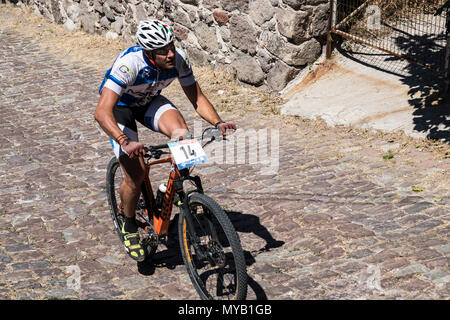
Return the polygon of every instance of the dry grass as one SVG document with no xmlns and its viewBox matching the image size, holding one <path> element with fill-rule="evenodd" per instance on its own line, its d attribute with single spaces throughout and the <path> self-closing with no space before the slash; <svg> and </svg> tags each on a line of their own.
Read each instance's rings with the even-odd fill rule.
<svg viewBox="0 0 450 320">
<path fill-rule="evenodd" d="M 226 74 L 217 72 L 208 67 L 194 68 L 194 72 L 203 90 L 219 112 L 227 112 L 233 114 L 233 118 L 248 121 L 250 114 L 253 118 L 266 119 L 269 124 L 284 127 L 294 126 L 303 131 L 305 135 L 316 132 L 324 132 L 328 130 L 333 130 L 344 136 L 363 136 L 369 139 L 382 139 L 399 142 L 402 146 L 419 144 L 425 149 L 438 152 L 438 157 L 449 157 L 448 145 L 439 142 L 426 139 L 411 139 L 401 132 L 383 133 L 349 127 L 330 128 L 322 119 L 309 120 L 294 116 L 284 116 L 280 115 L 277 107 L 283 103 L 282 99 L 271 94 L 267 91 L 237 83 Z M 0 12 L 0 29 L 12 29 L 25 35 L 39 40 L 41 49 L 51 53 L 67 63 L 79 63 L 102 72 L 109 68 L 119 52 L 133 44 L 127 43 L 121 39 L 109 40 L 102 36 L 87 34 L 81 31 L 73 32 L 68 32 L 60 25 L 55 24 L 46 19 L 35 16 L 30 10 L 23 10 L 8 4 L 2 4 Z M 169 95 L 173 93 L 181 93 L 181 88 L 176 80 L 167 90 Z"/>
<path fill-rule="evenodd" d="M 418 13 L 419 12 L 426 14 L 433 14 L 443 5 L 445 1 L 441 0 L 380 0 L 376 0 L 372 3 L 379 6 L 386 16 L 398 16 L 406 13 L 412 10 Z"/>
<path fill-rule="evenodd" d="M 7 29 L 5 28 L 13 29 L 21 33 L 25 36 L 31 37 L 39 41 L 40 48 L 68 62 L 80 62 L 89 67 L 105 69 L 109 67 L 119 51 L 126 49 L 127 45 L 123 40 L 110 40 L 98 35 L 88 35 L 82 31 L 70 32 L 64 29 L 62 25 L 55 24 L 48 20 L 34 15 L 30 9 L 23 10 L 10 4 L 2 5 L 1 19 L 2 23 L 0 28 Z M 118 48 L 112 50 L 111 48 Z"/>
<path fill-rule="evenodd" d="M 350 29 L 350 33 L 366 38 L 374 39 L 377 38 L 381 38 L 388 35 L 392 32 L 391 28 L 387 28 L 384 26 L 379 30 L 369 29 L 367 25 L 368 18 L 373 16 L 376 12 L 368 10 L 369 6 L 377 6 L 380 10 L 381 17 L 380 18 L 382 23 L 393 24 L 397 23 L 401 19 L 409 19 L 413 21 L 419 21 L 424 20 L 431 21 L 429 16 L 434 15 L 439 8 L 444 4 L 445 0 L 373 0 L 369 0 L 364 2 L 365 7 L 357 14 L 348 21 L 346 25 Z M 348 14 L 359 6 L 353 4 L 354 7 L 346 9 Z M 424 17 L 426 14 L 427 18 Z"/>
<path fill-rule="evenodd" d="M 392 1 L 382 0 L 376 0 L 372 2 L 374 5 L 378 5 L 381 10 L 381 17 L 382 21 L 392 22 L 396 23 L 398 19 L 419 19 L 416 17 L 423 17 L 423 15 L 434 15 L 439 8 L 443 5 L 444 1 L 442 0 L 396 0 Z"/>
<path fill-rule="evenodd" d="M 117 54 L 135 43 L 128 43 L 120 39 L 111 40 L 99 35 L 88 34 L 82 31 L 70 32 L 66 30 L 60 25 L 53 23 L 47 19 L 38 17 L 29 9 L 23 10 L 10 4 L 2 5 L 2 13 L 0 13 L 2 24 L 0 28 L 10 28 L 39 40 L 41 49 L 51 53 L 67 63 L 78 63 L 82 62 L 84 66 L 104 71 L 110 67 Z M 205 93 L 219 112 L 232 112 L 244 117 L 244 113 L 255 112 L 265 115 L 278 113 L 277 107 L 282 102 L 281 98 L 271 94 L 267 91 L 252 87 L 243 85 L 230 78 L 227 74 L 213 71 L 210 67 L 194 67 L 194 72 Z M 175 82 L 165 91 L 171 93 L 182 93 L 181 87 Z"/>
</svg>

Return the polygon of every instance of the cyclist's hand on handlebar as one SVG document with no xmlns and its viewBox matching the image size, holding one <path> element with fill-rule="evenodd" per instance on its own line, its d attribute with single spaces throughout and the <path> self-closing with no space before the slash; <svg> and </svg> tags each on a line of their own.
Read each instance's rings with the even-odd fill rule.
<svg viewBox="0 0 450 320">
<path fill-rule="evenodd" d="M 217 129 L 219 129 L 221 131 L 224 136 L 228 134 L 227 131 L 230 130 L 236 130 L 237 128 L 235 124 L 230 122 L 224 122 L 217 125 Z"/>
<path fill-rule="evenodd" d="M 131 141 L 131 139 L 128 143 L 126 142 L 122 144 L 122 148 L 124 152 L 128 154 L 128 156 L 132 159 L 139 156 L 139 155 L 144 153 L 144 145 L 141 143 L 137 141 Z"/>
</svg>

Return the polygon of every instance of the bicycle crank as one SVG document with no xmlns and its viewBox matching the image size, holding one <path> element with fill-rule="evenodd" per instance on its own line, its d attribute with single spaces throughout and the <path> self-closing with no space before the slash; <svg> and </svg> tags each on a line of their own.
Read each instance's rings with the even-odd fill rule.
<svg viewBox="0 0 450 320">
<path fill-rule="evenodd" d="M 226 262 L 226 259 L 225 254 L 221 245 L 216 241 L 210 241 L 207 246 L 207 251 L 208 259 L 210 262 L 212 266 L 217 266 L 221 268 L 225 266 Z"/>
<path fill-rule="evenodd" d="M 157 247 L 158 247 L 160 240 L 154 227 L 152 224 L 148 224 L 147 226 L 146 224 L 144 231 L 145 231 L 145 235 L 142 241 L 147 254 L 147 255 L 151 255 L 155 252 Z"/>
</svg>

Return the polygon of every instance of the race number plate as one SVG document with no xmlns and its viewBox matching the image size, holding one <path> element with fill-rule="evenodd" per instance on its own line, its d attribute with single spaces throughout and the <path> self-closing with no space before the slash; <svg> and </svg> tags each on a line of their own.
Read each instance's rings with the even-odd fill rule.
<svg viewBox="0 0 450 320">
<path fill-rule="evenodd" d="M 202 147 L 199 142 L 195 139 L 185 140 L 167 143 L 171 151 L 172 155 L 179 170 L 203 163 L 207 161 L 206 155 Z"/>
</svg>

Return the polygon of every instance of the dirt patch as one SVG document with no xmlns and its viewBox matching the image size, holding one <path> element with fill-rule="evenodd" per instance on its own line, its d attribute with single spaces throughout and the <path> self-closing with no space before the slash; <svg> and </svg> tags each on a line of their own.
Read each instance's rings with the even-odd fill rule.
<svg viewBox="0 0 450 320">
<path fill-rule="evenodd" d="M 368 122 L 372 120 L 379 119 L 386 117 L 388 115 L 396 113 L 400 113 L 405 111 L 409 111 L 410 109 L 410 107 L 406 107 L 406 108 L 399 109 L 391 112 L 387 112 L 381 113 L 371 116 L 364 118 L 358 121 L 356 124 L 359 124 Z"/>
<path fill-rule="evenodd" d="M 321 63 L 318 63 L 318 67 L 312 70 L 303 78 L 301 82 L 289 89 L 289 91 L 284 95 L 285 99 L 292 97 L 296 93 L 304 89 L 313 84 L 325 75 L 331 72 L 335 72 L 338 66 L 334 62 L 332 58 L 331 60 L 327 60 Z"/>
<path fill-rule="evenodd" d="M 300 92 L 325 77 L 333 73 L 333 78 L 337 78 L 350 75 L 351 77 L 358 78 L 365 82 L 372 83 L 378 87 L 384 87 L 388 89 L 392 86 L 391 82 L 380 78 L 376 78 L 366 74 L 357 73 L 350 69 L 342 66 L 336 63 L 334 56 L 331 59 L 317 64 L 318 66 L 309 72 L 302 80 L 302 81 L 290 89 L 284 96 L 285 100 L 291 98 L 295 93 Z"/>
<path fill-rule="evenodd" d="M 111 40 L 98 35 L 88 35 L 81 31 L 69 32 L 60 25 L 54 23 L 44 18 L 34 15 L 30 9 L 23 10 L 10 4 L 3 4 L 0 14 L 2 23 L 0 29 L 11 29 L 24 35 L 38 40 L 40 45 L 40 50 L 46 51 L 67 62 L 68 63 L 83 62 L 84 65 L 98 69 L 104 69 L 110 66 L 111 63 L 119 52 L 128 46 L 123 40 Z"/>
<path fill-rule="evenodd" d="M 28 8 L 23 10 L 10 4 L 1 4 L 0 18 L 2 22 L 0 29 L 12 29 L 25 35 L 39 40 L 41 50 L 51 53 L 68 64 L 73 63 L 81 63 L 85 66 L 105 72 L 111 65 L 121 51 L 136 43 L 128 43 L 121 39 L 108 39 L 102 36 L 89 34 L 82 31 L 70 32 L 64 29 L 62 25 L 55 24 L 47 19 L 37 16 Z M 276 113 L 277 109 L 272 106 L 282 103 L 282 99 L 267 91 L 237 83 L 227 74 L 213 71 L 210 67 L 194 67 L 194 72 L 202 88 L 218 111 L 236 112 L 240 114 L 247 112 L 260 112 L 264 114 Z M 175 93 L 182 93 L 182 89 L 176 81 L 164 92 Z"/>
<path fill-rule="evenodd" d="M 239 119 L 243 121 L 250 119 L 265 121 L 268 126 L 282 128 L 296 127 L 298 134 L 306 135 L 313 133 L 329 131 L 343 136 L 369 139 L 381 139 L 398 142 L 401 146 L 421 144 L 421 148 L 436 152 L 438 158 L 446 158 L 450 157 L 448 146 L 440 142 L 426 139 L 415 139 L 407 136 L 401 132 L 384 133 L 347 127 L 329 127 L 322 119 L 308 120 L 299 117 L 279 115 L 278 106 L 284 103 L 283 99 L 272 94 L 268 91 L 244 85 L 235 81 L 227 74 L 213 71 L 210 67 L 193 67 L 196 77 L 206 95 L 219 112 L 225 112 L 233 115 L 234 121 Z M 66 63 L 79 63 L 102 72 L 109 68 L 119 52 L 134 44 L 126 42 L 120 39 L 113 40 L 97 35 L 88 34 L 82 31 L 72 32 L 67 31 L 61 26 L 41 17 L 37 17 L 30 9 L 23 10 L 10 4 L 1 4 L 0 17 L 0 30 L 11 29 L 24 35 L 39 40 L 41 49 L 54 55 Z M 299 86 L 312 83 L 329 72 L 335 72 L 333 61 L 325 63 L 314 72 L 307 76 L 306 82 Z M 174 94 L 183 94 L 180 85 L 175 81 L 165 92 L 169 95 Z"/>
</svg>

